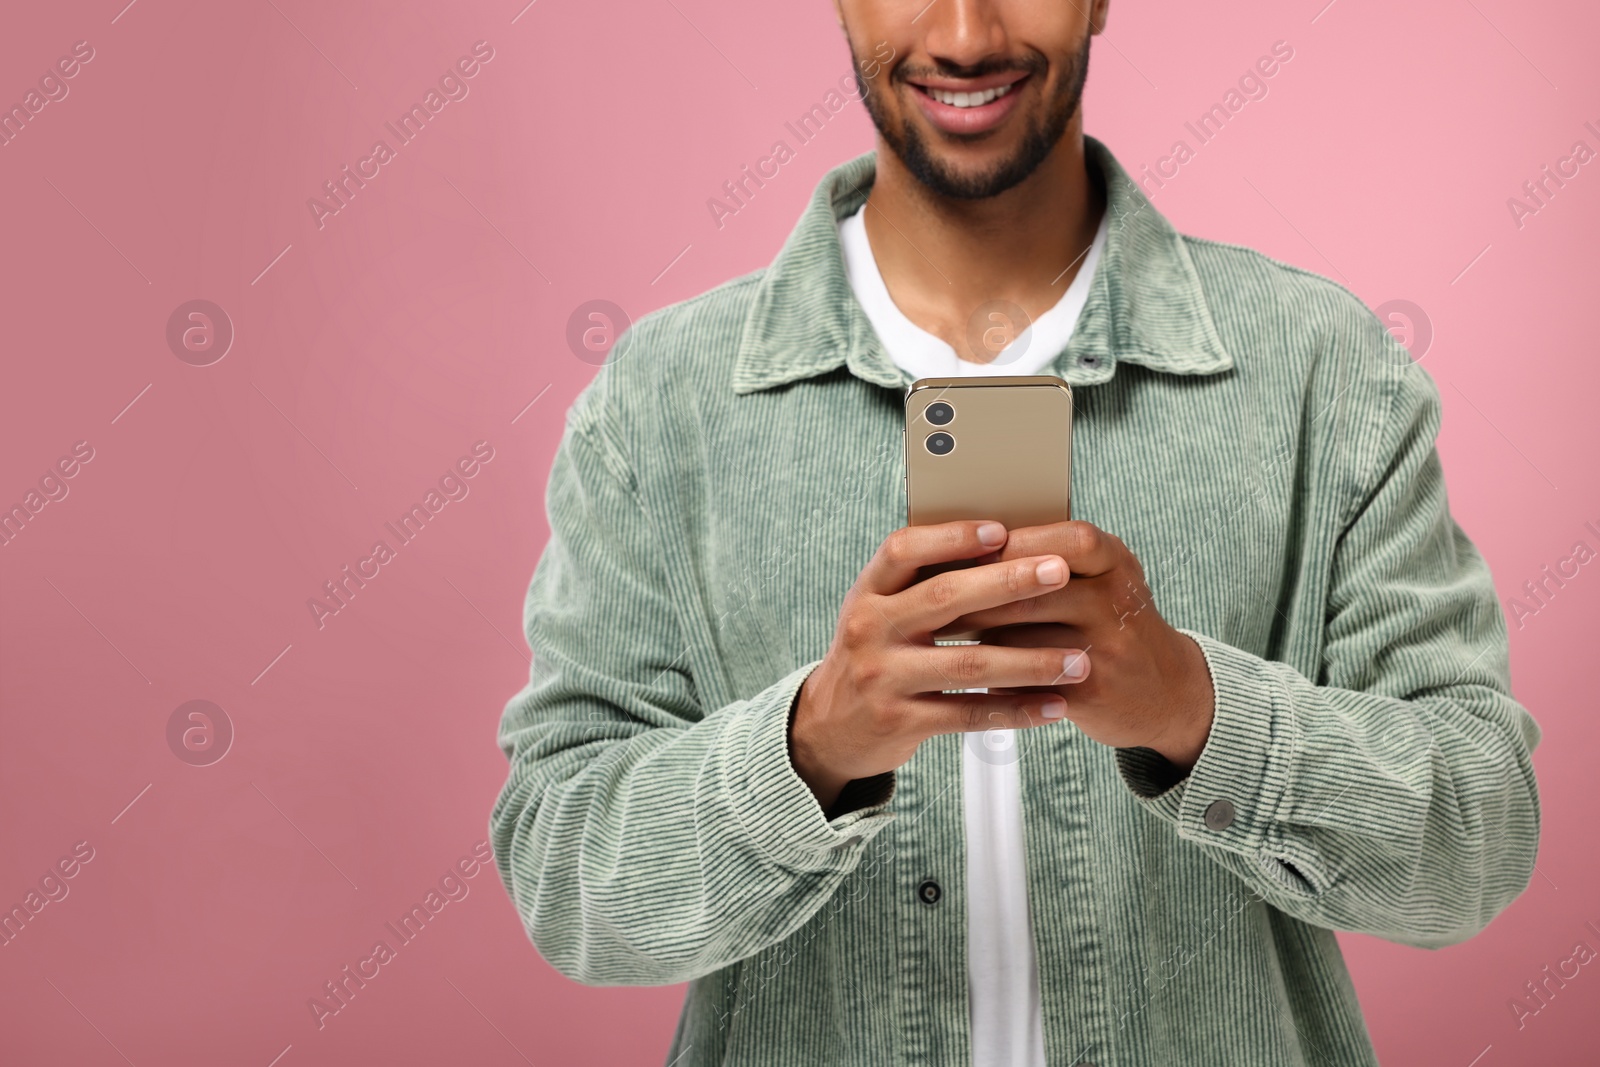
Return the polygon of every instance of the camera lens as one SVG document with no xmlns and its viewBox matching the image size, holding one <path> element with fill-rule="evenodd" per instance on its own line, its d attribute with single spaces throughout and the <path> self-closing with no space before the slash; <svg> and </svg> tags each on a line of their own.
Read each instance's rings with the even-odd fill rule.
<svg viewBox="0 0 1600 1067">
<path fill-rule="evenodd" d="M 955 413 L 951 405 L 942 401 L 931 404 L 925 409 L 924 416 L 930 424 L 940 426 L 947 425 L 953 420 Z"/>
<path fill-rule="evenodd" d="M 929 452 L 937 456 L 948 455 L 955 447 L 955 439 L 947 432 L 937 432 L 928 436 L 925 441 L 925 446 Z"/>
</svg>

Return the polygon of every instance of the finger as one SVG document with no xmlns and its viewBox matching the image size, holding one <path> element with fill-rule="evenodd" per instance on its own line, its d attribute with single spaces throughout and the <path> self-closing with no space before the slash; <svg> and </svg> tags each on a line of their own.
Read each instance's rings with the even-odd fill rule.
<svg viewBox="0 0 1600 1067">
<path fill-rule="evenodd" d="M 917 647 L 900 650 L 897 664 L 905 681 L 905 691 L 924 692 L 999 687 L 1052 686 L 1076 681 L 1082 673 L 1083 652 L 1076 648 L 1015 648 L 993 645 L 958 645 L 952 646 Z"/>
<path fill-rule="evenodd" d="M 1021 648 L 1081 649 L 1089 647 L 1090 639 L 1079 627 L 1052 623 L 997 626 L 982 631 L 977 639 L 988 645 Z"/>
<path fill-rule="evenodd" d="M 1064 687 L 1078 685 L 1088 680 L 1092 672 L 1092 661 L 1088 649 L 1082 651 L 1066 650 L 1062 675 L 1054 685 L 1041 687 L 1035 686 L 987 687 L 987 692 L 993 694 L 1019 694 L 1033 692 L 1052 692 L 1061 693 Z"/>
<path fill-rule="evenodd" d="M 886 614 L 903 632 L 928 633 L 945 626 L 959 617 L 1047 593 L 1065 586 L 1069 578 L 1068 567 L 1059 556 L 1048 555 L 994 563 L 935 574 L 883 602 Z"/>
<path fill-rule="evenodd" d="M 1063 654 L 1062 673 L 1049 688 L 1081 683 L 1089 679 L 1092 669 L 1092 661 L 1089 650 L 1086 646 L 1083 650 L 1064 648 L 1060 650 Z M 989 687 L 989 692 L 1024 691 L 1032 687 Z"/>
<path fill-rule="evenodd" d="M 1119 616 L 1118 609 L 1101 581 L 1074 573 L 1066 586 L 1026 599 L 1020 599 L 967 613 L 942 626 L 936 635 L 967 633 L 989 629 L 1054 624 L 1087 628 L 1101 624 L 1115 624 Z"/>
<path fill-rule="evenodd" d="M 1067 708 L 1065 699 L 1053 692 L 1022 692 L 1005 694 L 961 693 L 930 696 L 919 702 L 917 713 L 927 735 L 979 732 L 991 729 L 1024 729 L 1064 721 Z"/>
<path fill-rule="evenodd" d="M 893 532 L 882 543 L 861 575 L 861 585 L 868 592 L 883 595 L 897 594 L 916 580 L 918 570 L 925 566 L 972 559 L 993 553 L 1006 543 L 1007 531 L 1003 525 L 993 521 L 975 520 L 906 527 Z"/>
<path fill-rule="evenodd" d="M 1106 573 L 1116 568 L 1127 553 L 1126 546 L 1116 537 L 1087 522 L 1074 520 L 1050 525 L 1019 528 L 1011 531 L 1001 558 L 1029 556 L 1050 553 L 1059 555 L 1066 559 L 1074 576 L 1092 576 Z"/>
</svg>

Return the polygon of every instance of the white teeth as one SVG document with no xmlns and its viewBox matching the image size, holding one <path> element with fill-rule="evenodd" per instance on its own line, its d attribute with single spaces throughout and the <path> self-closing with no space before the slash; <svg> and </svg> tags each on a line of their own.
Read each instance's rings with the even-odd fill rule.
<svg viewBox="0 0 1600 1067">
<path fill-rule="evenodd" d="M 928 94 L 937 101 L 947 105 L 963 108 L 982 106 L 1006 94 L 1011 86 L 1007 85 L 978 92 L 952 92 L 936 89 L 927 89 Z"/>
</svg>

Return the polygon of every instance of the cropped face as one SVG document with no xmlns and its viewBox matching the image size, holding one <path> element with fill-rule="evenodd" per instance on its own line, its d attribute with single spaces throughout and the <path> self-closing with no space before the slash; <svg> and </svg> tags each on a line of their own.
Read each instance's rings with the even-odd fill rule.
<svg viewBox="0 0 1600 1067">
<path fill-rule="evenodd" d="M 883 141 L 921 183 L 940 195 L 966 200 L 993 197 L 1021 182 L 1044 161 L 1066 133 L 1078 111 L 1088 63 L 1090 37 L 1103 28 L 1108 0 L 858 0 L 835 0 L 853 54 L 867 109 Z"/>
</svg>

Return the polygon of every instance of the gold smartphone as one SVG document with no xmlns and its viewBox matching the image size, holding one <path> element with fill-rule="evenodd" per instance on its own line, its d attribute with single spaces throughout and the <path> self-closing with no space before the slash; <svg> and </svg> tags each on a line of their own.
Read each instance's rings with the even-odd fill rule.
<svg viewBox="0 0 1600 1067">
<path fill-rule="evenodd" d="M 1008 530 L 1070 520 L 1072 405 L 1071 387 L 1058 376 L 1041 375 L 920 379 L 913 384 L 906 398 L 904 437 L 908 526 L 974 519 L 1000 521 Z M 982 631 L 941 634 L 942 644 L 980 641 Z M 983 557 L 923 569 L 922 577 L 979 563 Z"/>
</svg>

